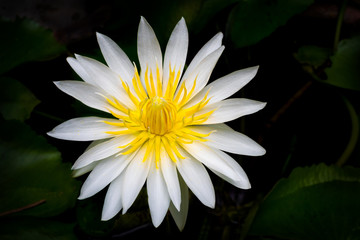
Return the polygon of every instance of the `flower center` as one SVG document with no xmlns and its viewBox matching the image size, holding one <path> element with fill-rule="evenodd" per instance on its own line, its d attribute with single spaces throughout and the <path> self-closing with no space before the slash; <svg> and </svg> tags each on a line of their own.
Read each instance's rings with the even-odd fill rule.
<svg viewBox="0 0 360 240">
<path fill-rule="evenodd" d="M 176 107 L 171 100 L 167 100 L 162 97 L 155 96 L 150 99 L 145 99 L 140 106 L 142 106 L 141 113 L 141 120 L 147 130 L 151 133 L 161 136 L 171 131 L 175 124 L 177 112 Z"/>
</svg>

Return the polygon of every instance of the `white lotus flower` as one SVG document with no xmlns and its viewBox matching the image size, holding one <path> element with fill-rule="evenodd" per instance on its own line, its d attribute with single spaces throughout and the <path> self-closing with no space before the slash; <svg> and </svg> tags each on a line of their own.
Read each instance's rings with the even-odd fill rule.
<svg viewBox="0 0 360 240">
<path fill-rule="evenodd" d="M 48 134 L 54 138 L 79 141 L 94 141 L 73 165 L 74 175 L 78 176 L 91 171 L 81 189 L 79 199 L 84 199 L 92 196 L 109 185 L 102 213 L 102 220 L 112 219 L 120 210 L 124 213 L 130 208 L 146 181 L 148 200 L 152 221 L 155 227 L 159 226 L 169 209 L 178 227 L 182 230 L 186 221 L 188 207 L 188 187 L 204 205 L 211 208 L 215 207 L 215 195 L 213 186 L 205 166 L 214 173 L 235 186 L 244 189 L 250 189 L 250 183 L 244 171 L 235 160 L 223 151 L 238 154 L 254 156 L 264 155 L 265 151 L 261 146 L 246 136 L 233 130 L 223 123 L 256 112 L 264 107 L 266 103 L 240 98 L 226 99 L 247 84 L 256 74 L 258 67 L 253 67 L 234 72 L 219 79 L 206 86 L 217 61 L 225 48 L 221 44 L 223 35 L 219 32 L 199 51 L 184 72 L 188 46 L 188 33 L 184 18 L 180 20 L 170 36 L 163 59 L 158 41 L 153 30 L 146 20 L 142 16 L 138 30 L 138 53 L 141 70 L 140 74 L 119 46 L 109 38 L 98 33 L 97 38 L 103 55 L 108 66 L 89 58 L 77 55 L 67 59 L 72 68 L 84 81 L 66 81 L 54 82 L 58 88 L 88 106 L 111 114 L 114 118 L 84 117 L 69 120 L 56 127 Z"/>
</svg>

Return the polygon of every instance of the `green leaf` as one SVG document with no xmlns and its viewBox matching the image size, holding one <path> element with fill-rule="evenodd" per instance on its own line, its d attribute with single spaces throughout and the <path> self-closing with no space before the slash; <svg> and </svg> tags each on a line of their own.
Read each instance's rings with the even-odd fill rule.
<svg viewBox="0 0 360 240">
<path fill-rule="evenodd" d="M 40 101 L 23 85 L 18 81 L 12 78 L 0 77 L 0 85 L 2 86 L 0 89 L 0 111 L 4 119 L 9 120 L 16 120 L 23 121 L 29 118 L 31 113 L 33 109 Z"/>
<path fill-rule="evenodd" d="M 65 47 L 56 41 L 52 33 L 34 22 L 26 19 L 17 19 L 16 21 L 10 21 L 0 20 L 0 28 L 1 32 L 0 45 L 0 74 L 5 72 L 22 63 L 32 61 L 44 60 L 58 56 L 61 53 L 65 51 Z"/>
<path fill-rule="evenodd" d="M 192 31 L 198 32 L 203 29 L 206 24 L 209 24 L 209 20 L 214 17 L 217 13 L 234 3 L 239 1 L 237 0 L 206 0 L 204 1 L 200 1 L 202 6 L 198 9 L 200 10 L 193 9 L 193 18 L 189 18 L 189 20 L 186 18 L 187 21 L 189 21 L 190 26 L 189 26 Z"/>
<path fill-rule="evenodd" d="M 104 237 L 110 235 L 114 227 L 114 219 L 110 219 L 109 221 L 101 221 L 101 214 L 103 206 L 104 198 L 97 195 L 88 199 L 80 200 L 77 205 L 76 210 L 77 222 L 81 230 L 87 235 L 97 237 Z"/>
<path fill-rule="evenodd" d="M 331 57 L 332 65 L 331 67 L 325 70 L 328 78 L 325 82 L 332 85 L 343 88 L 355 90 L 360 91 L 360 68 L 359 70 L 360 62 L 360 35 L 352 38 L 343 40 L 339 42 L 338 49 L 335 55 Z"/>
<path fill-rule="evenodd" d="M 360 169 L 349 167 L 341 168 L 321 164 L 316 166 L 301 168 L 296 168 L 287 179 L 281 179 L 261 205 L 253 223 L 250 234 L 255 235 L 259 235 L 274 236 L 282 238 L 307 240 L 308 239 L 325 239 L 329 240 L 350 239 L 358 239 L 360 232 L 360 217 L 358 213 L 360 212 Z"/>
<path fill-rule="evenodd" d="M 313 66 L 315 68 L 317 68 L 323 65 L 328 59 L 332 51 L 326 48 L 323 48 L 311 45 L 307 45 L 299 48 L 298 52 L 295 54 L 295 58 L 302 64 L 305 64 Z"/>
<path fill-rule="evenodd" d="M 44 217 L 57 215 L 69 208 L 74 206 L 78 193 L 79 183 L 71 177 L 70 164 L 65 164 L 61 162 L 60 153 L 53 147 L 47 143 L 45 139 L 34 132 L 26 125 L 15 121 L 6 121 L 1 123 L 0 130 L 0 154 L 1 158 L 0 163 L 0 185 L 1 189 L 0 198 L 0 215 L 20 215 L 39 216 Z"/>
<path fill-rule="evenodd" d="M 32 218 L 27 217 L 25 218 L 16 218 L 4 219 L 0 221 L 0 239 L 5 240 L 43 240 L 75 240 L 77 239 L 73 232 L 74 224 L 64 223 L 59 222 L 46 219 Z"/>
<path fill-rule="evenodd" d="M 313 3 L 313 0 L 242 0 L 232 11 L 229 17 L 230 35 L 232 39 L 237 47 L 243 47 L 255 44 L 264 38 L 268 36 L 279 27 L 285 24 L 293 16 L 304 11 L 307 7 Z"/>
<path fill-rule="evenodd" d="M 99 193 L 93 197 L 83 200 L 79 201 L 76 208 L 77 221 L 81 230 L 87 235 L 95 237 L 104 237 L 114 233 L 122 234 L 128 231 L 130 232 L 135 229 L 142 225 L 151 223 L 147 201 L 147 195 L 145 190 L 143 189 L 140 193 L 133 205 L 125 215 L 120 212 L 113 218 L 108 221 L 101 221 L 101 214 L 104 202 L 105 194 L 105 190 Z"/>
</svg>

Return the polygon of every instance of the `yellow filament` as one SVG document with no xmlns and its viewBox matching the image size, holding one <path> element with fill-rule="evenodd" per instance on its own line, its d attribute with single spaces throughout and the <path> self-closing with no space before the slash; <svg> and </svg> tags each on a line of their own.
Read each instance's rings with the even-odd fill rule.
<svg viewBox="0 0 360 240">
<path fill-rule="evenodd" d="M 145 89 L 144 89 L 140 79 L 140 77 L 137 69 L 135 65 L 135 67 L 134 76 L 132 82 L 133 80 L 133 83 L 135 90 L 137 94 L 140 99 L 145 99 L 147 96 Z"/>
<path fill-rule="evenodd" d="M 187 89 L 185 82 L 178 86 L 180 80 L 181 68 L 176 72 L 176 67 L 171 68 L 169 63 L 169 73 L 167 86 L 163 88 L 161 73 L 157 65 L 155 73 L 151 68 L 146 67 L 144 78 L 142 84 L 136 65 L 132 82 L 133 86 L 132 88 L 125 82 L 120 79 L 122 86 L 136 107 L 135 109 L 130 109 L 113 97 L 104 97 L 111 107 L 108 111 L 119 121 L 102 121 L 106 124 L 120 128 L 106 132 L 107 134 L 116 135 L 123 135 L 134 134 L 136 137 L 129 143 L 118 147 L 123 149 L 119 154 L 123 155 L 134 154 L 142 147 L 146 148 L 143 160 L 154 159 L 157 169 L 160 165 L 161 155 L 161 151 L 165 151 L 169 158 L 174 162 L 185 158 L 181 153 L 180 144 L 190 144 L 196 141 L 207 141 L 207 137 L 214 131 L 207 133 L 200 133 L 187 127 L 204 123 L 213 113 L 216 109 L 209 110 L 199 114 L 199 110 L 204 110 L 211 98 L 208 98 L 209 90 L 201 100 L 192 106 L 188 107 L 186 105 L 191 98 L 195 91 L 197 76 L 190 89 Z"/>
</svg>

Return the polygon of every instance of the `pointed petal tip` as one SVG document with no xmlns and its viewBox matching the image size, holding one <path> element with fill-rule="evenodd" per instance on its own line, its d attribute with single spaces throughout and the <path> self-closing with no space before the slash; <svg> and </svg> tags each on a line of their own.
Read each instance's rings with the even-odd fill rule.
<svg viewBox="0 0 360 240">
<path fill-rule="evenodd" d="M 84 195 L 80 193 L 80 197 L 79 195 L 78 200 L 83 200 L 87 198 L 88 197 L 82 196 Z"/>
<path fill-rule="evenodd" d="M 181 18 L 178 23 L 185 24 L 186 26 L 186 22 L 184 17 L 181 17 Z"/>
<path fill-rule="evenodd" d="M 180 211 L 181 202 L 181 198 L 180 201 L 179 201 L 176 203 L 172 202 L 177 211 L 181 212 Z"/>
<path fill-rule="evenodd" d="M 79 54 L 74 53 L 75 59 L 77 60 L 85 58 Z"/>
<path fill-rule="evenodd" d="M 259 155 L 257 156 L 262 156 L 266 154 L 266 149 L 264 149 L 264 148 L 260 146 L 261 148 L 259 150 Z"/>
<path fill-rule="evenodd" d="M 261 108 L 260 110 L 264 108 L 267 104 L 267 102 L 263 102 L 260 104 Z"/>
<path fill-rule="evenodd" d="M 153 226 L 156 228 L 158 228 L 160 224 L 161 224 L 163 220 L 161 219 L 150 218 L 152 219 Z"/>
<path fill-rule="evenodd" d="M 126 214 L 127 210 L 128 212 L 129 207 L 123 207 L 121 215 L 122 213 L 122 215 Z"/>
<path fill-rule="evenodd" d="M 70 56 L 66 58 L 66 60 L 69 64 L 69 61 L 77 60 L 73 57 L 70 57 Z"/>
<path fill-rule="evenodd" d="M 219 38 L 220 41 L 222 41 L 223 37 L 224 36 L 222 32 L 218 32 L 214 37 L 215 38 Z"/>
<path fill-rule="evenodd" d="M 75 162 L 71 168 L 71 170 L 76 170 L 81 168 L 81 166 L 78 166 L 80 165 Z"/>
<path fill-rule="evenodd" d="M 102 212 L 101 221 L 108 221 L 112 219 L 116 214 L 113 216 L 112 214 L 108 213 L 106 213 Z"/>
<path fill-rule="evenodd" d="M 96 37 L 98 41 L 98 42 L 105 37 L 104 36 L 104 35 L 98 32 L 96 32 Z"/>
<path fill-rule="evenodd" d="M 255 65 L 257 66 L 254 66 L 246 68 L 247 70 L 252 71 L 254 72 L 253 76 L 255 76 L 257 73 L 260 66 L 259 65 Z M 246 69 L 242 69 L 240 70 L 244 70 Z"/>
<path fill-rule="evenodd" d="M 210 203 L 208 204 L 210 205 L 206 205 L 210 208 L 213 209 L 215 208 L 215 201 Z"/>
<path fill-rule="evenodd" d="M 142 24 L 147 23 L 147 21 L 144 16 L 140 16 L 140 23 Z"/>
</svg>

